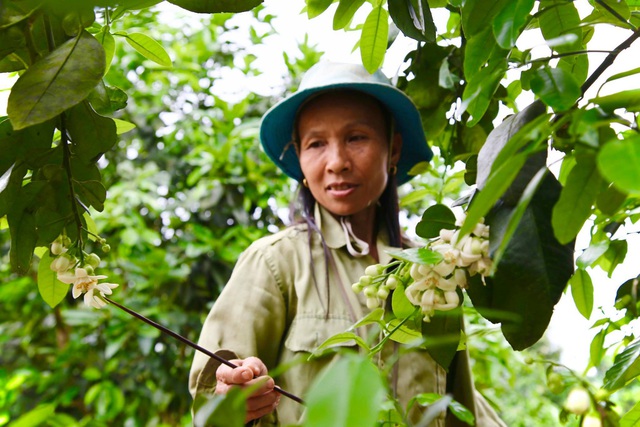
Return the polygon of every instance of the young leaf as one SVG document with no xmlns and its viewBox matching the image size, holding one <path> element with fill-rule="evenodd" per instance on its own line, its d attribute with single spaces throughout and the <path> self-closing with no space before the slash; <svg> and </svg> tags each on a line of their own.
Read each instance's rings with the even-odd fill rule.
<svg viewBox="0 0 640 427">
<path fill-rule="evenodd" d="M 425 248 L 407 248 L 409 249 L 397 250 L 390 250 L 386 251 L 391 257 L 401 260 L 419 264 L 430 265 L 436 264 L 442 260 L 442 254 Z"/>
<path fill-rule="evenodd" d="M 101 79 L 104 73 L 105 65 L 105 54 L 101 44 L 87 32 L 83 31 L 75 38 L 67 41 L 41 60 L 32 65 L 15 83 L 10 94 L 7 107 L 8 114 L 14 129 L 17 130 L 43 122 L 57 116 L 67 109 L 77 104 L 88 96 Z"/>
<path fill-rule="evenodd" d="M 311 19 L 316 17 L 323 13 L 333 2 L 333 0 L 305 0 L 306 5 L 307 9 L 308 18 Z"/>
<path fill-rule="evenodd" d="M 507 2 L 497 15 L 493 21 L 493 31 L 498 44 L 505 49 L 511 49 L 515 44 L 524 27 L 527 22 L 535 0 L 515 0 Z"/>
<path fill-rule="evenodd" d="M 422 338 L 422 332 L 414 329 L 413 329 L 406 324 L 399 326 L 399 324 L 404 320 L 396 318 L 391 320 L 387 326 L 388 329 L 394 332 L 390 335 L 390 339 L 396 342 L 407 344 L 412 343 Z"/>
<path fill-rule="evenodd" d="M 160 44 L 152 38 L 142 33 L 129 33 L 125 35 L 127 43 L 146 58 L 164 67 L 172 67 L 172 62 L 168 54 Z"/>
<path fill-rule="evenodd" d="M 604 183 L 595 164 L 595 156 L 587 154 L 578 158 L 577 164 L 571 171 L 568 177 L 567 182 L 561 193 L 560 198 L 553 210 L 552 219 L 553 228 L 556 236 L 561 243 L 568 243 L 575 238 L 592 211 L 592 207 L 598 194 L 602 189 Z"/>
<path fill-rule="evenodd" d="M 640 427 L 640 402 L 638 402 L 625 414 L 624 414 L 620 420 L 619 427 Z"/>
<path fill-rule="evenodd" d="M 640 375 L 640 339 L 636 339 L 623 351 L 616 356 L 614 360 L 614 365 L 605 373 L 604 384 L 604 388 L 610 391 L 614 391 L 621 388 L 627 383 Z"/>
<path fill-rule="evenodd" d="M 375 323 L 380 325 L 384 325 L 382 320 L 384 316 L 384 308 L 378 307 L 370 312 L 363 318 L 354 324 L 350 329 L 351 330 L 356 329 L 360 327 Z"/>
<path fill-rule="evenodd" d="M 640 171 L 638 167 L 640 164 L 640 149 L 637 147 L 640 142 L 640 135 L 634 135 L 621 140 L 610 141 L 603 146 L 598 155 L 597 162 L 599 169 L 607 180 L 610 180 L 616 187 L 625 192 L 636 194 L 640 193 Z"/>
<path fill-rule="evenodd" d="M 574 105 L 581 93 L 580 87 L 573 75 L 561 68 L 556 68 L 544 67 L 536 70 L 535 75 L 531 81 L 531 89 L 543 102 L 559 112 L 568 110 Z"/>
<path fill-rule="evenodd" d="M 385 395 L 385 391 L 379 372 L 365 356 L 349 353 L 330 365 L 312 382 L 306 397 L 307 407 L 307 419 L 305 423 L 305 427 L 344 426 L 373 426 L 376 422 L 378 413 Z"/>
<path fill-rule="evenodd" d="M 52 308 L 58 305 L 63 300 L 67 293 L 70 286 L 61 282 L 57 278 L 57 273 L 49 268 L 54 258 L 52 258 L 49 251 L 47 250 L 40 260 L 38 268 L 38 290 L 44 301 Z"/>
<path fill-rule="evenodd" d="M 604 341 L 607 334 L 607 329 L 605 328 L 598 332 L 594 337 L 590 345 L 590 365 L 595 367 L 600 366 L 601 360 L 605 353 L 606 349 L 604 346 Z"/>
<path fill-rule="evenodd" d="M 382 66 L 387 46 L 388 32 L 389 30 L 388 13 L 381 5 L 373 9 L 366 18 L 362 31 L 360 42 L 360 48 L 362 61 L 365 68 L 372 74 Z"/>
<path fill-rule="evenodd" d="M 361 337 L 356 334 L 352 332 L 343 332 L 335 335 L 327 339 L 315 349 L 314 354 L 318 353 L 322 350 L 329 348 L 338 344 L 350 343 L 349 345 L 353 345 L 351 343 L 356 344 L 367 351 L 369 351 L 369 347 L 366 343 Z"/>
<path fill-rule="evenodd" d="M 135 124 L 130 122 L 118 119 L 113 119 L 114 122 L 116 126 L 116 134 L 120 135 L 121 134 L 128 132 L 136 128 Z"/>
<path fill-rule="evenodd" d="M 447 206 L 440 204 L 435 204 L 426 209 L 423 214 L 420 222 L 416 226 L 416 234 L 421 237 L 426 239 L 431 238 L 438 237 L 441 229 L 454 229 L 456 219 L 454 214 Z"/>
<path fill-rule="evenodd" d="M 577 267 L 581 269 L 585 269 L 590 266 L 601 256 L 606 252 L 609 247 L 609 240 L 604 240 L 604 241 L 591 244 L 578 258 L 576 262 Z"/>
<path fill-rule="evenodd" d="M 569 281 L 571 288 L 571 293 L 576 307 L 585 319 L 589 320 L 593 309 L 594 298 L 593 291 L 593 284 L 589 274 L 584 269 L 577 269 Z"/>
<path fill-rule="evenodd" d="M 340 0 L 336 11 L 333 20 L 333 29 L 337 31 L 346 27 L 353 18 L 354 15 L 360 7 L 364 4 L 365 0 Z"/>
</svg>

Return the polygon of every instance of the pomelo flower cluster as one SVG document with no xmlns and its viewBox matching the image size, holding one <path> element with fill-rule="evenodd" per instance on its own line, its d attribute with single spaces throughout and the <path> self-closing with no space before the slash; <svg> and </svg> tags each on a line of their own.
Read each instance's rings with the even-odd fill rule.
<svg viewBox="0 0 640 427">
<path fill-rule="evenodd" d="M 112 294 L 112 290 L 119 286 L 118 284 L 108 283 L 98 283 L 99 280 L 107 278 L 107 276 L 101 275 L 94 275 L 94 270 L 99 266 L 100 258 L 95 254 L 86 254 L 84 257 L 84 264 L 80 266 L 81 262 L 74 256 L 69 254 L 68 247 L 71 242 L 65 235 L 55 240 L 51 246 L 51 255 L 55 257 L 51 263 L 49 268 L 57 273 L 57 279 L 63 283 L 73 285 L 72 290 L 73 298 L 77 298 L 84 293 L 84 301 L 85 305 L 99 309 L 107 305 L 103 297 Z"/>
<path fill-rule="evenodd" d="M 454 309 L 460 305 L 459 289 L 467 288 L 468 277 L 480 274 L 483 278 L 491 272 L 492 261 L 489 255 L 489 226 L 482 220 L 475 227 L 471 234 L 460 237 L 459 228 L 441 230 L 438 238 L 426 245 L 426 249 L 442 254 L 442 260 L 435 264 L 420 264 L 407 261 L 393 262 L 387 266 L 376 265 L 368 267 L 358 283 L 351 286 L 355 292 L 363 291 L 367 299 L 367 306 L 371 308 L 380 307 L 392 290 L 401 283 L 407 298 L 414 306 L 420 307 L 424 321 L 429 321 L 436 310 L 445 311 Z M 394 266 L 397 273 L 393 274 L 384 273 L 387 269 Z M 460 227 L 465 218 L 459 218 L 456 223 L 456 227 Z"/>
</svg>

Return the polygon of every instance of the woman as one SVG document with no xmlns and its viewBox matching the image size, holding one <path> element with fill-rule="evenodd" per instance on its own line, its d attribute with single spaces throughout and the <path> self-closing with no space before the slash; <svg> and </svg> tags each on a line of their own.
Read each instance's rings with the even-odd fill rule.
<svg viewBox="0 0 640 427">
<path fill-rule="evenodd" d="M 301 397 L 317 374 L 331 361 L 331 357 L 297 364 L 329 337 L 346 330 L 368 311 L 364 298 L 351 291 L 350 284 L 357 281 L 368 265 L 391 261 L 384 250 L 402 246 L 398 215 L 397 186 L 409 180 L 409 170 L 419 162 L 429 161 L 433 155 L 426 143 L 418 111 L 406 95 L 391 85 L 381 72 L 371 75 L 361 65 L 318 63 L 307 72 L 297 92 L 277 104 L 266 113 L 261 124 L 261 142 L 268 155 L 286 174 L 300 182 L 300 223 L 253 243 L 241 256 L 228 283 L 206 319 L 199 344 L 238 364 L 233 370 L 197 352 L 190 376 L 190 393 L 225 393 L 233 386 L 260 383 L 260 387 L 248 401 L 247 421 L 259 420 L 260 425 L 289 425 L 302 423 L 304 407 L 288 399 L 281 400 L 267 372 L 286 363 L 292 366 L 277 377 L 278 386 Z M 466 357 L 458 357 L 455 382 L 447 383 L 447 373 L 424 352 L 412 352 L 400 357 L 391 384 L 403 405 L 416 394 L 430 392 L 442 394 L 449 392 L 475 413 L 479 426 L 502 425 L 486 402 L 474 396 Z M 443 415 L 435 425 L 457 425 Z"/>
</svg>

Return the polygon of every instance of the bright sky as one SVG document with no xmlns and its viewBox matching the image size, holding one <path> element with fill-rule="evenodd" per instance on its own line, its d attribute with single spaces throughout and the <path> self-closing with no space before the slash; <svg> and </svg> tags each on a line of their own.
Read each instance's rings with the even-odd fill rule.
<svg viewBox="0 0 640 427">
<path fill-rule="evenodd" d="M 300 14 L 303 1 L 266 0 L 264 4 L 269 12 L 276 17 L 273 22 L 279 34 L 267 38 L 265 46 L 254 47 L 252 52 L 257 56 L 256 65 L 265 71 L 263 75 L 249 82 L 229 69 L 224 84 L 219 84 L 219 92 L 228 94 L 229 99 L 240 95 L 243 91 L 250 90 L 260 93 L 268 88 L 278 84 L 286 70 L 281 54 L 283 50 L 295 55 L 298 45 L 308 33 L 311 44 L 316 44 L 320 51 L 326 52 L 324 58 L 338 61 L 359 62 L 359 51 L 351 51 L 358 38 L 353 33 L 331 31 L 332 10 L 312 20 Z M 619 268 L 610 280 L 598 269 L 591 271 L 595 287 L 595 309 L 590 321 L 585 320 L 576 310 L 571 299 L 564 297 L 557 307 L 546 337 L 563 349 L 562 361 L 573 368 L 581 370 L 586 367 L 589 351 L 589 344 L 594 332 L 589 329 L 594 320 L 599 318 L 598 306 L 612 307 L 617 286 L 640 272 L 629 264 L 626 268 Z M 415 47 L 415 42 L 400 36 L 387 55 L 383 70 L 390 77 L 396 74 L 401 67 L 405 53 Z M 624 31 L 603 33 L 598 29 L 590 45 L 590 49 L 610 49 L 620 43 L 629 33 Z M 615 65 L 604 76 L 635 68 L 640 50 L 640 44 L 621 54 Z M 13 79 L 7 79 L 7 75 L 0 74 L 0 116 L 5 114 L 9 88 Z M 603 94 L 629 87 L 629 79 L 622 80 L 605 85 Z M 527 47 L 540 46 L 540 55 L 546 55 L 543 40 L 527 37 L 524 41 Z M 588 236 L 580 235 L 576 246 L 578 256 L 588 243 Z M 629 239 L 629 254 L 639 253 L 640 247 L 638 239 Z M 603 56 L 593 56 L 592 69 L 600 63 Z M 445 25 L 444 20 L 436 14 L 436 25 Z M 532 99 L 524 97 L 522 101 L 524 106 Z M 584 6 L 587 2 L 575 2 Z"/>
</svg>

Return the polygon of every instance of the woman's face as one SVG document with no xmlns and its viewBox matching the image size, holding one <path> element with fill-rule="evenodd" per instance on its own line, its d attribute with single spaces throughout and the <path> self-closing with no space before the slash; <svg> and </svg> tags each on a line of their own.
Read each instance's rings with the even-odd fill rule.
<svg viewBox="0 0 640 427">
<path fill-rule="evenodd" d="M 317 202 L 335 215 L 345 216 L 357 214 L 374 205 L 383 192 L 387 182 L 389 167 L 397 163 L 402 141 L 398 133 L 390 147 L 389 132 L 383 112 L 378 103 L 368 96 L 358 92 L 344 91 L 326 93 L 317 97 L 304 106 L 300 114 L 297 129 L 300 141 L 298 152 L 301 168 L 310 190 Z"/>
</svg>

